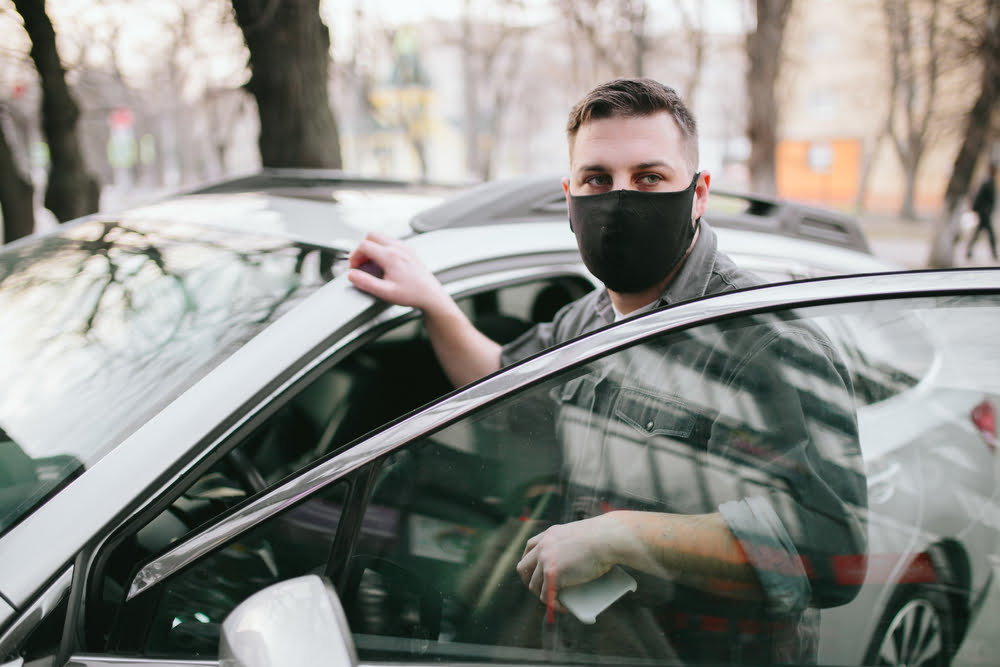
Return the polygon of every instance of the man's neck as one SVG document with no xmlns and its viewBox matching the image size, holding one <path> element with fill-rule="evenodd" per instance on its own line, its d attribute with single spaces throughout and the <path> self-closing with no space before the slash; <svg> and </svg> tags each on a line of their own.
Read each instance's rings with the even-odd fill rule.
<svg viewBox="0 0 1000 667">
<path fill-rule="evenodd" d="M 607 289 L 615 310 L 623 315 L 627 315 L 657 300 L 666 287 L 666 281 L 664 281 L 660 287 L 659 285 L 637 293 L 620 293 Z"/>
</svg>

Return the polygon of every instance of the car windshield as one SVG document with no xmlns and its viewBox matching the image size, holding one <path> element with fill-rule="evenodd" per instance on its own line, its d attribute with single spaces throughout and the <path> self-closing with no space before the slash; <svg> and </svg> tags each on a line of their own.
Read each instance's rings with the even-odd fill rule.
<svg viewBox="0 0 1000 667">
<path fill-rule="evenodd" d="M 281 238 L 178 224 L 92 220 L 11 248 L 0 254 L 0 310 L 5 316 L 0 333 L 0 531 L 6 531 L 52 493 L 101 458 L 170 401 L 332 276 L 333 251 L 293 243 Z"/>
</svg>

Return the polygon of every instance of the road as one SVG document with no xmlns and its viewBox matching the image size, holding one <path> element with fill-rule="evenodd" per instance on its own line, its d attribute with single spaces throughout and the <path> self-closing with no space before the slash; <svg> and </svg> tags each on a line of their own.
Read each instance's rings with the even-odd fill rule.
<svg viewBox="0 0 1000 667">
<path fill-rule="evenodd" d="M 910 269 L 928 269 L 927 261 L 929 257 L 934 224 L 930 221 L 913 222 L 888 217 L 868 216 L 862 218 L 862 225 L 875 254 Z M 976 244 L 971 260 L 966 258 L 965 253 L 969 234 L 964 234 L 955 251 L 955 267 L 973 267 L 1000 266 L 991 256 L 986 239 L 981 235 Z"/>
</svg>

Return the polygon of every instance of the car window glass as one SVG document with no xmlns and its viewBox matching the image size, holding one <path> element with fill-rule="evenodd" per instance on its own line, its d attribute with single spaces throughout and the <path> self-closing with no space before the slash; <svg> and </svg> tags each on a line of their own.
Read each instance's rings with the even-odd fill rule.
<svg viewBox="0 0 1000 667">
<path fill-rule="evenodd" d="M 30 666 L 51 664 L 59 649 L 66 620 L 68 605 L 68 594 L 56 606 L 48 611 L 17 648 L 16 654 L 24 660 L 25 664 Z M 8 659 L 13 656 L 0 656 Z"/>
<path fill-rule="evenodd" d="M 0 262 L 0 311 L 5 319 L 0 331 L 0 531 L 6 530 L 48 496 L 114 448 L 136 428 L 207 373 L 231 353 L 332 277 L 330 252 L 274 237 L 134 219 L 128 223 L 89 221 L 6 252 Z"/>
<path fill-rule="evenodd" d="M 363 527 L 357 541 L 342 599 L 362 660 L 424 662 L 447 660 L 580 664 L 609 661 L 729 664 L 734 661 L 875 664 L 881 654 L 906 648 L 901 627 L 929 621 L 926 651 L 953 655 L 977 594 L 989 584 L 990 556 L 999 546 L 995 411 L 1000 395 L 1000 345 L 990 333 L 969 338 L 969 331 L 989 331 L 1000 301 L 881 301 L 875 310 L 897 344 L 887 349 L 879 336 L 846 334 L 872 314 L 872 306 L 847 304 L 735 319 L 648 340 L 521 391 L 388 455 L 381 463 Z M 683 568 L 618 563 L 635 586 L 586 623 L 586 611 L 601 610 L 597 592 L 578 603 L 579 616 L 530 592 L 517 570 L 532 538 L 553 529 L 562 531 L 570 556 L 604 554 L 600 547 L 621 538 L 605 519 L 627 514 L 721 516 L 748 560 L 757 586 L 754 594 L 719 567 L 715 577 L 695 577 L 702 548 L 692 541 Z M 868 405 L 855 399 L 852 380 L 867 362 L 893 360 L 907 373 L 920 373 L 916 383 L 896 390 L 897 401 Z M 941 358 L 951 356 L 967 373 L 942 373 Z M 854 647 L 834 638 L 857 636 Z M 991 359 L 978 369 L 972 359 Z"/>
<path fill-rule="evenodd" d="M 398 515 L 396 534 L 361 534 L 355 553 L 363 570 L 342 597 L 362 655 L 370 660 L 400 658 L 416 640 L 436 639 L 429 650 L 442 657 L 541 659 L 554 646 L 561 661 L 593 660 L 595 655 L 652 659 L 728 659 L 728 654 L 705 654 L 708 630 L 689 629 L 684 647 L 665 639 L 683 623 L 702 624 L 705 609 L 714 607 L 725 625 L 764 621 L 793 626 L 787 614 L 761 617 L 759 603 L 742 603 L 720 589 L 705 593 L 689 582 L 666 580 L 632 569 L 627 572 L 643 589 L 605 614 L 593 629 L 563 613 L 555 623 L 548 622 L 546 605 L 530 594 L 515 569 L 530 537 L 551 526 L 583 523 L 614 510 L 654 513 L 709 514 L 728 502 L 736 523 L 755 512 L 745 501 L 759 496 L 789 527 L 782 539 L 793 539 L 815 562 L 858 551 L 858 512 L 864 505 L 862 469 L 847 373 L 815 327 L 762 316 L 703 328 L 636 345 L 518 395 L 387 458 L 367 511 Z M 420 612 L 401 624 L 393 605 L 395 581 L 410 581 L 403 594 L 421 599 Z M 811 595 L 800 592 L 799 612 L 810 603 L 829 604 L 852 595 L 824 580 Z M 797 500 L 808 485 L 821 484 L 803 471 L 812 466 L 836 482 L 807 504 Z M 820 523 L 840 538 L 809 543 L 806 519 Z M 768 658 L 772 634 L 738 648 Z M 668 608 L 684 619 L 662 617 Z M 384 568 L 404 571 L 386 578 Z"/>
<path fill-rule="evenodd" d="M 838 318 L 828 331 L 832 339 L 841 346 L 846 356 L 855 360 L 853 378 L 859 400 L 867 404 L 886 400 L 915 385 L 927 374 L 935 358 L 935 349 L 930 338 L 932 330 L 920 315 L 914 312 L 901 312 L 891 308 L 882 308 L 877 301 L 863 306 L 857 306 L 854 313 Z"/>
<path fill-rule="evenodd" d="M 148 656 L 176 656 L 191 657 L 216 655 L 220 623 L 233 608 L 252 593 L 278 581 L 309 573 L 324 574 L 348 491 L 348 483 L 338 483 L 330 486 L 242 534 L 234 541 L 222 546 L 177 575 L 142 593 L 123 607 L 110 641 L 115 651 L 137 651 Z"/>
</svg>

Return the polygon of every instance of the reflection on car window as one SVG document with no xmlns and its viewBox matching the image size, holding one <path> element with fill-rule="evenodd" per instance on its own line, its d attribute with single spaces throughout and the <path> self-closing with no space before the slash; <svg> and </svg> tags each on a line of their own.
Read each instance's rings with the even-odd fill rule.
<svg viewBox="0 0 1000 667">
<path fill-rule="evenodd" d="M 411 656 L 415 640 L 437 639 L 429 651 L 441 657 L 589 661 L 597 656 L 693 662 L 784 661 L 814 658 L 818 608 L 844 604 L 855 597 L 864 567 L 866 491 L 849 373 L 823 333 L 806 323 L 761 316 L 676 334 L 629 348 L 518 395 L 387 458 L 367 510 L 370 515 L 393 515 L 394 532 L 362 533 L 355 552 L 361 564 L 343 598 L 363 658 L 375 660 Z M 631 511 L 651 515 L 721 515 L 748 558 L 757 582 L 757 596 L 725 576 L 695 576 L 632 561 L 624 569 L 637 583 L 637 591 L 612 604 L 592 626 L 569 613 L 552 614 L 527 587 L 516 570 L 532 537 L 552 528 L 601 532 L 593 518 Z M 401 624 L 396 596 L 421 601 Z M 586 540 L 570 548 L 587 558 Z M 698 560 L 697 544 L 687 558 Z M 593 543 L 615 540 L 607 534 Z"/>
<path fill-rule="evenodd" d="M 854 380 L 859 399 L 866 405 L 886 400 L 915 385 L 927 374 L 934 359 L 934 349 L 929 337 L 929 329 L 916 314 L 881 308 L 878 302 L 855 307 L 855 313 L 838 318 L 829 328 L 831 337 L 844 348 L 845 354 L 856 359 Z"/>
<path fill-rule="evenodd" d="M 5 320 L 0 332 L 0 424 L 3 430 L 0 455 L 12 479 L 0 475 L 0 530 L 10 526 L 54 489 L 110 451 L 129 434 L 235 350 L 331 277 L 329 252 L 268 237 L 173 224 L 136 222 L 126 225 L 94 220 L 10 250 L 0 258 L 0 309 Z"/>
<path fill-rule="evenodd" d="M 996 452 L 996 408 L 1000 401 L 1000 344 L 993 332 L 1000 298 L 922 299 L 834 305 L 713 324 L 650 340 L 529 388 L 393 453 L 383 461 L 364 525 L 391 515 L 393 531 L 362 530 L 354 551 L 353 573 L 341 595 L 363 660 L 454 660 L 580 664 L 612 661 L 705 663 L 944 664 L 971 642 L 973 657 L 988 643 L 991 622 L 975 603 L 985 597 L 1000 602 L 990 560 L 1000 551 L 1000 498 Z M 530 540 L 548 531 L 634 510 L 651 514 L 722 515 L 749 560 L 763 597 L 746 596 L 733 581 L 692 578 L 700 550 L 691 550 L 689 567 L 659 569 L 619 565 L 636 587 L 615 600 L 590 625 L 557 604 L 552 614 L 516 572 Z"/>
</svg>

